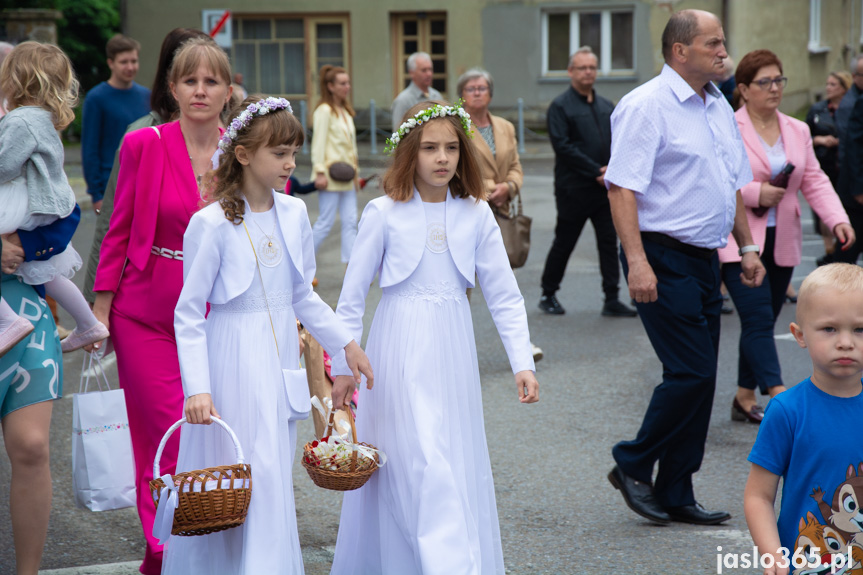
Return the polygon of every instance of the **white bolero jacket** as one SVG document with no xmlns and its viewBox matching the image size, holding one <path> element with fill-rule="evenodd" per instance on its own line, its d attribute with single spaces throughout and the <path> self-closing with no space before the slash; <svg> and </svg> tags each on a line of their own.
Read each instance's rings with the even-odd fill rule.
<svg viewBox="0 0 863 575">
<path fill-rule="evenodd" d="M 257 271 L 255 258 L 243 225 L 235 225 L 227 220 L 220 205 L 213 203 L 194 214 L 184 235 L 183 252 L 183 271 L 184 283 L 175 311 L 174 324 L 185 397 L 210 392 L 209 362 L 205 328 L 207 303 L 224 304 L 248 290 Z M 331 354 L 338 353 L 353 339 L 332 310 L 313 290 L 311 283 L 316 271 L 312 232 L 304 202 L 296 198 L 273 192 L 277 217 L 294 273 L 285 279 L 302 278 L 301 283 L 294 283 L 292 305 L 296 315 L 316 340 Z"/>
<path fill-rule="evenodd" d="M 455 198 L 448 190 L 446 201 L 446 233 L 450 253 L 458 270 L 471 288 L 477 278 L 511 364 L 513 373 L 525 370 L 535 370 L 524 302 L 507 257 L 500 230 L 487 203 L 469 198 Z M 344 322 L 356 341 L 361 341 L 363 330 L 362 321 L 369 287 L 378 273 L 381 288 L 393 286 L 409 278 L 420 262 L 426 243 L 425 211 L 419 193 L 415 191 L 410 199 L 403 202 L 396 202 L 387 196 L 377 198 L 368 203 L 362 215 L 336 312 L 337 317 Z M 333 356 L 332 375 L 350 375 L 343 353 Z"/>
</svg>

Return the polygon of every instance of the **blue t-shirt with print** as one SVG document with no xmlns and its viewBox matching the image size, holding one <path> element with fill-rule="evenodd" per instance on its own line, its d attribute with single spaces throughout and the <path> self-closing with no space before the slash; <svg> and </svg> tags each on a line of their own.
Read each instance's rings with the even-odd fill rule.
<svg viewBox="0 0 863 575">
<path fill-rule="evenodd" d="M 820 554 L 839 553 L 846 555 L 851 541 L 863 545 L 863 437 L 860 423 L 863 416 L 863 392 L 849 399 L 826 394 L 808 379 L 771 399 L 748 460 L 783 478 L 783 483 L 778 528 L 781 544 L 793 553 L 796 548 L 818 547 Z"/>
</svg>

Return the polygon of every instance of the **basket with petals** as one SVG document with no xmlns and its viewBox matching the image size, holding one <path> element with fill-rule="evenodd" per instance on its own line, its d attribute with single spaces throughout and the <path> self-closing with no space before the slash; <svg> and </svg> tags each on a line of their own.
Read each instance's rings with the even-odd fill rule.
<svg viewBox="0 0 863 575">
<path fill-rule="evenodd" d="M 244 523 L 248 510 L 252 488 L 251 468 L 244 460 L 242 448 L 233 430 L 222 419 L 212 419 L 230 435 L 234 444 L 237 460 L 236 464 L 213 467 L 205 469 L 160 476 L 159 462 L 166 443 L 171 434 L 187 421 L 183 418 L 170 427 L 162 439 L 156 454 L 150 490 L 157 508 L 157 512 L 152 534 L 163 543 L 172 535 L 189 536 L 204 535 L 236 527 Z"/>
<path fill-rule="evenodd" d="M 309 442 L 304 446 L 302 464 L 315 484 L 322 488 L 339 491 L 347 491 L 357 489 L 363 486 L 379 467 L 386 463 L 385 455 L 373 445 L 365 443 L 358 443 L 355 425 L 351 410 L 347 407 L 346 412 L 350 424 L 352 441 L 348 441 L 343 438 L 333 434 L 335 411 L 329 409 L 327 430 L 323 438 Z"/>
</svg>

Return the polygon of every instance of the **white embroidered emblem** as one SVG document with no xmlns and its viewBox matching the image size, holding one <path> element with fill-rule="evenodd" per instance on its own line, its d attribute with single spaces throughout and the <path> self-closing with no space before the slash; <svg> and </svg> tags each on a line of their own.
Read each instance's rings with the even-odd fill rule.
<svg viewBox="0 0 863 575">
<path fill-rule="evenodd" d="M 427 235 L 426 246 L 432 253 L 445 253 L 448 249 L 447 238 L 445 226 L 441 223 L 430 223 L 427 227 Z"/>
</svg>

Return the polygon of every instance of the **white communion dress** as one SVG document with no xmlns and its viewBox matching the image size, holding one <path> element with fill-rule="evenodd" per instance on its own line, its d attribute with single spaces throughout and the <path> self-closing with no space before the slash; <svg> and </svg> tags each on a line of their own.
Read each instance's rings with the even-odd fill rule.
<svg viewBox="0 0 863 575">
<path fill-rule="evenodd" d="M 281 369 L 297 369 L 299 365 L 298 334 L 292 300 L 292 284 L 301 283 L 292 267 L 276 217 L 276 209 L 267 212 L 254 213 L 247 209 L 245 217 L 251 239 L 258 247 L 260 265 L 281 358 L 280 365 L 260 278 L 256 270 L 250 287 L 241 295 L 221 305 L 211 304 L 206 323 L 206 337 L 209 356 L 212 397 L 217 411 L 236 433 L 252 471 L 252 495 L 246 521 L 243 526 L 204 536 L 183 537 L 172 536 L 166 544 L 162 574 L 178 575 L 219 575 L 304 574 L 296 517 L 292 480 L 292 467 L 296 446 L 296 423 L 288 420 L 287 399 Z M 176 471 L 187 471 L 236 462 L 234 446 L 227 434 L 217 425 L 183 425 Z M 281 254 L 278 259 L 266 254 L 262 257 L 260 247 L 267 235 L 275 239 Z M 250 256 L 252 248 L 240 226 L 242 243 Z"/>
<path fill-rule="evenodd" d="M 357 424 L 359 440 L 370 443 L 385 451 L 388 461 L 361 489 L 345 493 L 332 573 L 336 575 L 504 574 L 504 566 L 493 481 L 484 426 L 479 370 L 466 281 L 459 272 L 448 246 L 445 221 L 448 203 L 423 203 L 426 217 L 426 243 L 418 266 L 406 280 L 385 288 L 370 329 L 366 349 L 376 377 L 373 390 L 360 387 Z"/>
</svg>

